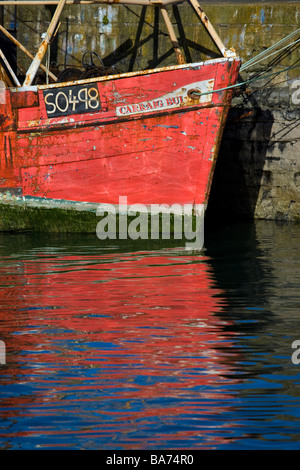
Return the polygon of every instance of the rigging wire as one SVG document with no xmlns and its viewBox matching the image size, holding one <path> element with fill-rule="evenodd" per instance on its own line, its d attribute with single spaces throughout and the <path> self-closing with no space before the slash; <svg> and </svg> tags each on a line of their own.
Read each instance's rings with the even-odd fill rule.
<svg viewBox="0 0 300 470">
<path fill-rule="evenodd" d="M 241 71 L 245 70 L 250 67 L 251 67 L 257 63 L 261 62 L 261 60 L 266 59 L 272 55 L 278 53 L 282 50 L 288 48 L 292 45 L 298 42 L 299 41 L 296 41 L 283 47 L 282 49 L 278 51 L 278 49 L 276 52 L 276 48 L 281 46 L 286 42 L 300 34 L 300 28 L 295 31 L 281 40 L 274 44 L 264 51 L 251 59 L 241 66 Z M 275 50 L 275 52 L 271 54 L 268 54 L 273 51 Z"/>
<path fill-rule="evenodd" d="M 273 76 L 274 77 L 281 74 L 282 73 L 298 68 L 300 68 L 300 64 L 297 65 L 288 67 L 280 71 L 274 72 L 269 74 L 261 75 L 256 77 L 250 78 L 245 81 L 226 87 L 219 89 L 201 93 L 192 91 L 194 95 L 204 96 L 205 95 L 209 95 L 213 93 L 216 93 L 228 90 L 229 89 L 239 88 L 245 85 L 246 86 L 255 81 L 261 80 L 265 78 L 269 78 Z"/>
<path fill-rule="evenodd" d="M 224 91 L 231 89 L 242 88 L 242 87 L 251 85 L 253 82 L 269 78 L 272 79 L 281 74 L 300 67 L 300 64 L 290 66 L 278 71 L 270 73 L 264 73 L 274 66 L 276 62 L 282 55 L 283 51 L 285 51 L 289 54 L 299 46 L 300 41 L 300 37 L 292 42 L 288 42 L 297 36 L 300 36 L 300 28 L 295 31 L 256 56 L 251 59 L 241 66 L 240 71 L 244 71 L 252 67 L 265 60 L 277 55 L 263 70 L 257 72 L 246 80 L 227 87 L 202 93 L 198 92 L 193 92 L 194 95 L 202 96 Z M 281 47 L 280 50 L 276 48 Z"/>
</svg>

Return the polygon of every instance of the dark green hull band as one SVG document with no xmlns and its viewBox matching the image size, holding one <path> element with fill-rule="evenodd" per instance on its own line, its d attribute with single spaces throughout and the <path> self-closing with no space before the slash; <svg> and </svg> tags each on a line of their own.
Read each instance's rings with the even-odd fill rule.
<svg viewBox="0 0 300 470">
<path fill-rule="evenodd" d="M 73 208 L 67 209 L 55 207 L 48 208 L 40 207 L 31 207 L 21 204 L 0 204 L 0 232 L 21 232 L 44 233 L 79 233 L 96 234 L 97 226 L 103 216 L 96 216 L 96 209 L 80 210 Z M 170 217 L 170 229 L 171 239 L 174 232 L 174 216 L 171 212 Z M 137 215 L 127 215 L 127 227 L 136 216 Z M 194 215 L 192 225 L 194 230 L 196 226 L 196 218 Z M 151 226 L 149 221 L 149 230 L 148 235 L 144 238 L 151 238 L 150 232 Z M 161 215 L 160 220 L 159 233 L 162 235 Z M 116 216 L 116 226 L 119 226 L 118 213 Z"/>
</svg>

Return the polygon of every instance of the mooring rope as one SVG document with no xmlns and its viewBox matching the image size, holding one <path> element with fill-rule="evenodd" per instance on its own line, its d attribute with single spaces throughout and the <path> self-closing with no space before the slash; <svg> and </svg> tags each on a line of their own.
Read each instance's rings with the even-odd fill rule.
<svg viewBox="0 0 300 470">
<path fill-rule="evenodd" d="M 276 76 L 287 71 L 295 69 L 300 67 L 300 64 L 297 65 L 288 67 L 280 71 L 275 72 L 268 74 L 257 76 L 250 78 L 245 81 L 226 87 L 223 88 L 210 91 L 201 93 L 199 92 L 193 92 L 193 95 L 197 95 L 201 96 L 208 95 L 219 92 L 225 91 L 229 89 L 239 88 L 245 85 L 246 86 L 255 81 L 261 80 L 265 78 L 269 78 L 276 75 Z"/>
<path fill-rule="evenodd" d="M 271 46 L 261 53 L 251 59 L 241 66 L 241 71 L 245 70 L 250 67 L 251 67 L 257 63 L 261 62 L 261 61 L 270 57 L 278 53 L 283 50 L 288 48 L 300 41 L 300 39 L 289 44 L 288 44 L 281 49 L 274 52 L 273 52 L 272 51 L 278 47 L 282 46 L 285 42 L 289 41 L 294 37 L 298 35 L 300 35 L 300 28 L 298 29 Z M 271 55 L 270 52 L 272 52 L 272 53 Z"/>
<path fill-rule="evenodd" d="M 257 64 L 276 55 L 285 50 L 290 49 L 295 45 L 300 43 L 300 38 L 297 39 L 291 42 L 289 42 L 291 39 L 300 34 L 300 28 L 295 31 L 281 40 L 276 43 L 241 66 L 240 71 L 244 71 Z M 254 76 L 251 77 L 246 80 L 227 87 L 202 93 L 198 92 L 193 92 L 194 95 L 202 96 L 224 91 L 231 89 L 238 88 L 245 86 L 250 85 L 252 82 L 269 78 L 274 77 L 283 73 L 300 67 L 300 64 L 294 66 L 290 66 L 282 70 L 276 72 L 270 73 L 265 73 L 256 72 Z M 276 48 L 281 47 L 279 50 Z"/>
<path fill-rule="evenodd" d="M 270 54 L 267 55 L 267 57 L 264 56 L 259 59 L 254 61 L 249 64 L 250 61 L 246 63 L 241 66 L 240 71 L 246 70 L 246 69 L 259 63 L 266 59 L 268 59 L 273 56 L 278 54 L 283 51 L 290 48 L 300 42 L 300 38 L 295 41 Z"/>
</svg>

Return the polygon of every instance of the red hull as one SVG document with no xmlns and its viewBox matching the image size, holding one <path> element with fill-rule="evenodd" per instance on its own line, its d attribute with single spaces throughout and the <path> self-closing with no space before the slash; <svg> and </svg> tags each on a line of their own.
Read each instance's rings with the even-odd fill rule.
<svg viewBox="0 0 300 470">
<path fill-rule="evenodd" d="M 0 135 L 1 164 L 0 171 L 1 199 L 7 202 L 33 200 L 45 203 L 54 201 L 74 202 L 119 204 L 119 196 L 127 196 L 128 204 L 207 204 L 212 177 L 221 138 L 231 100 L 232 90 L 209 93 L 230 86 L 236 82 L 240 63 L 238 59 L 217 59 L 203 63 L 172 67 L 75 82 L 36 87 L 24 91 L 11 89 L 6 92 L 6 105 L 0 105 L 0 119 L 2 131 Z"/>
</svg>

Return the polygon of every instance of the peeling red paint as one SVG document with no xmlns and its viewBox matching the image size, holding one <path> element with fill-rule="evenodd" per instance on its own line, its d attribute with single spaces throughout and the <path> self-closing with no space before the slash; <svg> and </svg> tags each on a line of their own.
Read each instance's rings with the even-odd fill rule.
<svg viewBox="0 0 300 470">
<path fill-rule="evenodd" d="M 0 105 L 0 119 L 1 123 L 0 142 L 1 155 L 0 178 L 1 189 L 10 188 L 22 191 L 23 196 L 82 202 L 118 204 L 120 195 L 127 195 L 128 204 L 140 203 L 145 204 L 184 203 L 206 204 L 222 133 L 231 101 L 232 91 L 212 93 L 210 99 L 202 102 L 195 88 L 188 88 L 191 84 L 210 81 L 217 90 L 236 83 L 239 66 L 239 59 L 218 59 L 195 65 L 177 66 L 147 71 L 39 87 L 26 91 L 8 90 L 6 105 Z M 179 90 L 183 98 L 167 102 L 169 107 L 131 107 L 140 103 L 152 103 Z M 137 114 L 131 113 L 118 116 L 116 110 L 120 106 L 138 110 Z M 50 116 L 54 109 L 61 110 L 61 115 Z M 80 114 L 76 113 L 76 106 L 80 106 Z"/>
<path fill-rule="evenodd" d="M 15 109 L 23 108 L 27 108 L 39 106 L 39 99 L 38 92 L 28 91 L 17 91 L 11 93 L 11 104 L 12 108 L 17 108 Z"/>
</svg>

